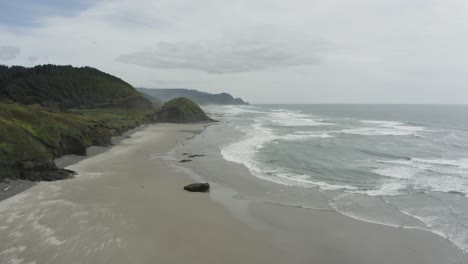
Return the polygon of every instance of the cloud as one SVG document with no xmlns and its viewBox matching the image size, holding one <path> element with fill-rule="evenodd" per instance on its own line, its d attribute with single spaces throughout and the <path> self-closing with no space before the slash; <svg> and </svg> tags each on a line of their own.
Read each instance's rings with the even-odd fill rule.
<svg viewBox="0 0 468 264">
<path fill-rule="evenodd" d="M 224 91 L 258 102 L 421 102 L 468 103 L 467 47 L 468 1 L 458 0 L 439 1 L 435 0 L 348 0 L 311 1 L 307 0 L 238 0 L 234 1 L 192 0 L 70 0 L 18 1 L 5 1 L 0 10 L 0 45 L 21 43 L 21 55 L 2 63 L 10 65 L 30 65 L 39 63 L 70 64 L 77 66 L 92 66 L 115 75 L 136 86 L 186 87 L 220 93 Z M 152 82 L 156 79 L 181 82 Z M 36 56 L 38 61 L 30 60 L 29 56 Z"/>
<path fill-rule="evenodd" d="M 15 59 L 20 52 L 20 49 L 16 47 L 10 46 L 0 46 L 0 60 L 8 60 Z"/>
<path fill-rule="evenodd" d="M 290 48 L 286 45 L 275 45 L 275 43 L 261 42 L 250 41 L 252 42 L 242 42 L 210 44 L 201 44 L 186 42 L 170 43 L 172 42 L 159 42 L 156 48 L 152 50 L 139 51 L 117 57 L 116 61 L 123 63 L 139 65 L 143 67 L 165 69 L 189 69 L 202 71 L 213 74 L 219 74 L 238 73 L 255 71 L 292 66 L 315 64 L 319 63 L 319 56 L 310 53 L 303 53 L 299 50 Z"/>
</svg>

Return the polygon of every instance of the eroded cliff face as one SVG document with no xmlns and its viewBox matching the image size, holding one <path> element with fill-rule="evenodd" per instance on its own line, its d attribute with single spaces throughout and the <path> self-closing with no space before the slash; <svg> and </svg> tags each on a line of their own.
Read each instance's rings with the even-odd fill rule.
<svg viewBox="0 0 468 264">
<path fill-rule="evenodd" d="M 86 149 L 91 146 L 109 146 L 111 142 L 111 137 L 119 135 L 124 132 L 145 123 L 153 122 L 155 111 L 125 110 L 99 110 L 72 112 L 51 112 L 39 106 L 33 106 L 29 107 L 25 105 L 0 103 L 0 181 L 6 178 L 13 179 L 24 179 L 34 181 L 48 181 L 68 178 L 74 173 L 57 168 L 53 160 L 67 154 L 86 155 Z"/>
</svg>

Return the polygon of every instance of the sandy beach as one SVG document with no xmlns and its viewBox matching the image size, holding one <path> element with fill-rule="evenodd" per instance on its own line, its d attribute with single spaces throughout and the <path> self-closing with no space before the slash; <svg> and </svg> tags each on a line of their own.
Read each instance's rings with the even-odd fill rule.
<svg viewBox="0 0 468 264">
<path fill-rule="evenodd" d="M 448 240 L 426 231 L 391 227 L 359 221 L 332 211 L 324 202 L 322 207 L 309 207 L 306 201 L 324 199 L 320 193 L 305 189 L 292 191 L 287 187 L 255 178 L 241 165 L 224 161 L 221 156 L 214 136 L 202 124 L 186 125 L 159 124 L 145 126 L 106 151 L 66 167 L 79 173 L 74 179 L 38 184 L 23 192 L 0 202 L 0 263 L 249 263 L 354 263 L 358 264 L 413 263 L 435 264 L 466 263 L 466 256 Z M 187 193 L 182 186 L 195 181 L 206 181 L 213 185 L 211 193 Z M 187 153 L 204 155 L 186 163 L 178 163 Z"/>
<path fill-rule="evenodd" d="M 237 263 L 241 260 L 247 263 L 271 263 L 284 258 L 280 252 L 269 245 L 269 235 L 254 231 L 233 217 L 221 206 L 210 199 L 209 194 L 183 192 L 183 185 L 193 182 L 188 176 L 174 171 L 165 165 L 160 157 L 176 145 L 204 129 L 202 125 L 156 125 L 146 127 L 107 151 L 68 167 L 80 173 L 75 179 L 49 183 L 41 183 L 20 194 L 0 202 L 0 263 L 208 263 Z"/>
</svg>

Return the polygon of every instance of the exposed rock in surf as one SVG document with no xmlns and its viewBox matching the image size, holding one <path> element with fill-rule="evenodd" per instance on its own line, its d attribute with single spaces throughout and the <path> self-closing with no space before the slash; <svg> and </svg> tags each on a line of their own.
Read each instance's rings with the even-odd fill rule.
<svg viewBox="0 0 468 264">
<path fill-rule="evenodd" d="M 184 159 L 179 161 L 181 163 L 191 162 L 193 160 L 189 159 Z"/>
</svg>

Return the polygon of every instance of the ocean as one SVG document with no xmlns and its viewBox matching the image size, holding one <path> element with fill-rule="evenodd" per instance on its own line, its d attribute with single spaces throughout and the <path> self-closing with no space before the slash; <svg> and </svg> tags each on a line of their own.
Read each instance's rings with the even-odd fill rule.
<svg viewBox="0 0 468 264">
<path fill-rule="evenodd" d="M 223 159 L 245 165 L 253 176 L 280 184 L 323 193 L 330 207 L 340 213 L 363 221 L 398 227 L 428 230 L 447 239 L 464 251 L 468 253 L 468 106 L 464 105 L 261 105 L 239 106 L 209 106 L 204 109 L 224 127 L 234 132 L 219 145 Z"/>
</svg>

